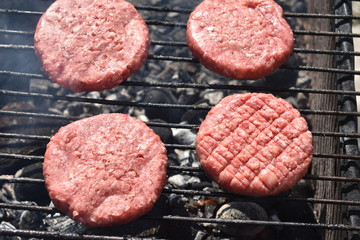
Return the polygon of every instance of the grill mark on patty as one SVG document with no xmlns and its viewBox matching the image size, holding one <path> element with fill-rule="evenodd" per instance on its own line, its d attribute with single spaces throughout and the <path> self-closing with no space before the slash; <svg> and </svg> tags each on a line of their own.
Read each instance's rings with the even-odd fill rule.
<svg viewBox="0 0 360 240">
<path fill-rule="evenodd" d="M 257 148 L 255 154 L 251 154 L 253 155 L 241 166 L 240 167 L 240 168 L 236 170 L 239 171 L 239 172 L 243 170 L 242 168 L 247 168 L 252 172 L 254 172 L 254 170 L 250 169 L 247 165 L 247 164 L 251 159 L 255 158 L 258 160 L 259 160 L 257 156 L 259 154 L 263 156 L 264 158 L 268 160 L 267 157 L 262 155 L 261 152 L 264 148 L 266 149 L 266 146 L 264 147 L 261 147 Z M 276 119 L 274 119 L 268 126 L 255 137 L 251 140 L 258 143 L 257 139 L 266 129 L 270 129 L 273 123 Z M 287 127 L 285 125 L 284 128 L 280 130 L 276 135 L 263 144 L 266 145 L 269 143 L 279 135 L 283 129 Z M 250 183 L 256 178 L 258 178 L 258 176 L 261 172 L 262 171 L 268 167 L 266 166 L 265 168 L 260 170 L 252 179 L 248 179 L 248 180 Z M 233 161 L 237 160 L 237 157 L 244 153 L 242 152 L 247 150 L 243 150 L 233 159 L 232 160 L 229 165 L 233 165 Z M 286 150 L 287 147 L 291 145 L 287 145 L 286 147 L 278 156 Z M 234 177 L 240 181 L 240 180 L 235 174 Z M 246 190 L 249 188 L 250 184 L 246 187 L 245 191 Z M 278 118 L 282 116 L 281 114 Z M 277 156 L 276 156 L 272 158 L 276 158 Z M 288 122 L 287 122 L 288 124 L 290 123 Z M 219 176 L 221 174 L 220 172 Z"/>
<path fill-rule="evenodd" d="M 242 123 L 246 122 L 253 125 L 258 131 L 259 129 L 259 128 L 249 120 L 244 120 L 246 121 L 239 121 L 234 131 L 230 131 L 230 135 L 226 136 L 216 147 L 211 153 L 210 151 L 208 158 L 205 160 L 208 161 L 208 159 L 220 146 L 224 146 L 225 147 L 222 143 L 228 139 L 234 140 L 233 139 L 232 135 L 236 134 L 236 130 Z M 252 96 L 246 100 L 241 106 L 236 106 L 238 107 L 234 110 L 238 109 L 242 108 L 244 105 L 250 108 L 255 111 L 247 118 L 251 119 L 257 112 L 259 114 L 266 120 L 262 115 L 260 111 L 263 107 L 263 106 L 258 110 L 255 109 L 247 104 L 251 99 L 255 98 L 258 99 L 256 97 Z M 273 119 L 273 120 L 269 125 L 269 126 L 261 131 L 260 129 L 259 133 L 255 136 L 253 137 L 252 141 L 253 141 L 264 131 L 271 126 L 272 122 L 276 120 L 277 119 Z M 260 99 L 264 105 L 265 106 L 272 110 L 277 114 L 275 110 L 274 110 L 262 100 Z M 225 166 L 219 162 L 218 163 L 222 165 L 223 165 L 223 169 L 219 172 L 223 171 L 226 166 Z M 220 154 L 219 155 L 227 162 L 226 158 Z M 242 151 L 241 151 L 233 158 L 235 159 Z M 225 119 L 217 125 L 219 125 L 219 126 L 223 123 Z M 230 121 L 234 119 L 236 117 L 233 117 Z M 209 135 L 207 136 L 211 137 L 213 136 Z"/>
<path fill-rule="evenodd" d="M 212 150 L 209 154 L 208 152 L 208 154 L 210 157 L 213 153 L 218 147 L 221 143 L 219 144 L 213 149 Z M 205 135 L 211 138 L 217 142 L 218 141 L 214 138 L 213 138 L 211 134 L 209 134 Z M 225 122 L 223 121 L 227 120 L 224 118 L 219 124 L 218 122 L 218 126 L 219 126 Z M 242 104 L 241 105 L 241 106 L 245 104 L 250 98 L 249 98 Z M 238 123 L 235 129 L 239 127 L 238 126 L 243 122 L 239 122 L 239 125 Z M 249 116 L 251 117 L 254 113 L 255 115 L 256 110 Z M 230 136 L 226 136 L 225 138 L 220 141 L 225 141 L 223 140 L 227 138 Z M 200 147 L 202 147 L 201 145 L 203 144 L 201 143 L 200 142 Z M 230 133 L 232 134 L 231 131 Z"/>
<path fill-rule="evenodd" d="M 234 103 L 228 100 L 220 102 L 216 110 L 211 111 L 211 118 L 204 120 L 206 132 L 202 133 L 200 128 L 200 138 L 198 151 L 200 160 L 204 162 L 205 166 L 212 170 L 208 173 L 221 185 L 235 185 L 242 186 L 242 190 L 247 190 L 254 187 L 253 183 L 260 184 L 270 192 L 274 192 L 279 188 L 284 188 L 281 183 L 275 184 L 287 178 L 299 179 L 299 171 L 301 170 L 300 174 L 304 173 L 304 166 L 309 164 L 311 158 L 312 150 L 307 146 L 312 138 L 308 131 L 306 121 L 301 117 L 300 113 L 284 100 L 273 97 L 269 99 L 268 95 L 256 94 L 252 94 L 251 97 L 236 106 L 228 107 L 239 115 L 245 109 L 258 110 L 250 115 L 247 119 L 241 118 L 233 129 L 229 131 L 231 122 L 237 116 L 232 116 L 230 120 L 225 118 L 230 115 L 225 114 L 228 109 L 221 109 L 228 104 Z M 216 123 L 220 131 L 229 133 L 221 141 L 213 138 L 212 125 L 205 121 L 211 121 L 218 109 L 223 118 L 220 123 Z M 252 124 L 255 116 L 261 117 L 260 124 Z M 241 129 L 243 125 L 246 126 L 253 126 L 254 130 Z M 255 104 L 261 108 L 251 106 L 251 99 L 256 98 Z M 284 161 L 283 156 L 292 159 L 293 163 L 290 165 L 288 161 Z M 217 144 L 210 153 L 207 150 L 208 146 Z M 209 166 L 216 161 L 217 166 L 213 167 Z M 238 148 L 232 151 L 231 147 Z M 251 190 L 256 194 L 256 189 Z M 274 171 L 279 168 L 283 170 Z M 264 101 L 265 98 L 270 101 Z M 305 139 L 306 143 L 302 144 Z M 297 153 L 298 157 L 293 154 Z M 225 125 L 222 129 L 221 125 Z"/>
<path fill-rule="evenodd" d="M 260 169 L 262 170 L 252 179 L 249 179 L 250 182 L 254 181 L 254 179 L 258 179 L 262 182 L 264 186 L 270 190 L 272 190 L 267 187 L 265 182 L 261 179 L 260 180 L 259 176 L 263 170 L 268 170 L 274 173 L 275 176 L 276 174 L 270 168 L 269 170 L 269 166 L 274 165 L 276 165 L 272 162 L 270 162 L 264 169 Z M 292 142 L 289 143 L 279 154 L 272 157 L 274 159 L 275 159 L 280 156 L 280 155 L 285 153 L 288 148 L 292 148 L 293 150 L 293 144 L 296 144 Z M 257 153 L 252 157 L 256 159 L 258 154 L 266 159 L 268 158 L 261 153 L 261 151 L 264 149 L 262 148 L 257 151 Z M 288 169 L 290 168 L 286 166 L 288 171 L 286 173 L 285 178 L 291 171 L 292 173 L 293 169 Z M 277 135 L 281 134 L 281 131 L 283 131 L 286 127 L 284 128 L 272 139 L 267 143 L 270 143 Z M 287 137 L 287 136 L 283 134 L 287 139 L 291 141 L 291 139 Z M 279 177 L 278 180 L 280 180 Z M 292 123 L 287 123 L 290 124 Z M 247 168 L 246 164 L 245 165 Z"/>
</svg>

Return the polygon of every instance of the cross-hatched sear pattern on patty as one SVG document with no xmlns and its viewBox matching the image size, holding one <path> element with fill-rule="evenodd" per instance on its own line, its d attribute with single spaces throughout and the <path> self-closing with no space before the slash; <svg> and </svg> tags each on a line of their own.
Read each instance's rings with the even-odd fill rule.
<svg viewBox="0 0 360 240">
<path fill-rule="evenodd" d="M 236 193 L 256 196 L 277 194 L 294 186 L 305 174 L 312 158 L 312 136 L 308 129 L 305 119 L 301 117 L 299 112 L 283 99 L 276 98 L 269 94 L 254 93 L 250 94 L 238 94 L 226 97 L 210 111 L 200 128 L 196 141 L 196 148 L 201 163 L 208 175 L 226 189 Z"/>
</svg>

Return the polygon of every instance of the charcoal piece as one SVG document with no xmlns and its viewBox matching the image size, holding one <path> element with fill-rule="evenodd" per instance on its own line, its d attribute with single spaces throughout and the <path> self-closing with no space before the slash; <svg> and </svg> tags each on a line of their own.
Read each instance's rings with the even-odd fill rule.
<svg viewBox="0 0 360 240">
<path fill-rule="evenodd" d="M 174 193 L 171 193 L 168 197 L 167 202 L 168 200 L 168 203 L 170 206 L 171 207 L 178 205 L 181 201 L 181 196 Z"/>
<path fill-rule="evenodd" d="M 67 107 L 64 112 L 64 115 L 69 116 L 78 116 L 82 114 L 83 114 L 84 110 L 83 104 L 78 102 L 72 102 L 68 104 Z"/>
<path fill-rule="evenodd" d="M 216 219 L 233 220 L 231 219 L 238 220 L 260 220 L 264 221 L 268 219 L 267 213 L 265 211 L 261 206 L 255 203 L 249 202 L 229 202 L 220 207 L 216 214 Z M 237 225 L 231 224 L 220 224 L 219 227 L 221 231 L 232 236 L 245 237 L 254 237 L 264 229 L 264 225 L 243 225 L 235 224 Z"/>
<path fill-rule="evenodd" d="M 178 165 L 179 164 L 179 160 L 177 154 L 172 152 L 168 152 L 168 165 L 170 166 L 174 165 Z"/>
<path fill-rule="evenodd" d="M 207 99 L 210 105 L 216 105 L 221 99 L 225 97 L 225 91 L 221 90 L 205 90 L 203 94 L 202 94 L 204 99 Z"/>
<path fill-rule="evenodd" d="M 163 143 L 172 144 L 174 141 L 173 135 L 171 129 L 167 127 L 162 127 L 152 126 L 148 126 L 158 135 L 159 135 Z M 162 123 L 166 123 L 166 122 L 160 119 L 152 119 L 151 122 Z"/>
<path fill-rule="evenodd" d="M 16 229 L 11 223 L 3 221 L 3 222 L 0 223 L 0 229 L 9 230 L 14 230 Z M 0 236 L 0 240 L 21 240 L 21 238 L 20 237 L 4 236 Z"/>
<path fill-rule="evenodd" d="M 147 117 L 150 119 L 154 119 L 159 118 L 167 122 L 170 122 L 175 123 L 179 122 L 183 113 L 183 110 L 181 109 L 167 107 L 157 108 L 147 107 L 149 108 L 145 108 L 145 112 Z M 163 89 L 153 88 L 149 88 L 151 89 L 146 90 L 144 94 L 144 96 L 141 102 L 148 103 L 157 103 L 172 104 L 176 104 L 177 102 L 176 98 L 173 95 L 170 91 Z"/>
<path fill-rule="evenodd" d="M 176 149 L 175 151 L 178 155 L 178 160 L 179 158 L 178 164 L 181 166 L 200 167 L 200 162 L 199 162 L 195 152 L 194 150 L 184 150 Z"/>
<path fill-rule="evenodd" d="M 190 205 L 193 209 L 197 209 L 198 213 L 197 215 L 200 217 L 213 218 L 217 210 L 222 203 L 222 202 L 218 201 L 221 200 L 217 198 L 214 200 L 215 199 L 201 197 L 200 199 L 192 199 L 190 202 L 189 207 Z M 200 224 L 203 225 L 205 227 L 209 227 L 213 228 L 214 226 L 214 224 L 210 223 L 204 223 Z"/>
<path fill-rule="evenodd" d="M 141 218 L 127 224 L 110 227 L 89 228 L 86 234 L 103 235 L 123 236 L 125 235 L 129 236 L 144 237 L 150 237 L 156 235 L 160 226 L 159 222 L 155 220 L 149 219 L 145 219 Z"/>
<path fill-rule="evenodd" d="M 81 224 L 71 219 L 68 216 L 57 214 L 53 215 L 50 215 L 44 218 L 44 221 L 47 231 L 54 231 L 63 233 L 67 233 L 84 234 L 86 230 L 88 227 Z"/>
<path fill-rule="evenodd" d="M 208 238 L 207 239 L 207 234 L 205 232 L 199 231 L 198 231 L 195 236 L 194 240 L 207 240 Z"/>
<path fill-rule="evenodd" d="M 317 223 L 315 219 L 314 212 L 312 208 L 308 203 L 304 202 L 281 201 L 272 208 L 277 212 L 277 217 L 283 222 L 288 222 L 309 223 Z M 283 228 L 280 232 L 280 240 L 285 239 L 310 240 L 321 239 L 319 234 L 320 230 L 311 228 L 298 228 L 295 232 L 293 228 Z"/>
<path fill-rule="evenodd" d="M 2 187 L 1 191 L 0 192 L 0 202 L 8 202 L 15 201 L 16 199 L 15 193 L 14 190 L 13 185 L 9 183 L 5 183 Z"/>
<path fill-rule="evenodd" d="M 176 142 L 177 143 L 185 145 L 189 145 L 194 144 L 196 138 L 196 134 L 194 133 L 189 129 L 175 129 L 173 130 L 174 134 L 174 138 Z"/>
<path fill-rule="evenodd" d="M 2 221 L 5 215 L 5 209 L 1 208 L 0 211 L 0 223 Z"/>
<path fill-rule="evenodd" d="M 190 185 L 189 184 L 199 183 L 201 182 L 199 178 L 198 177 L 182 174 L 177 174 L 168 178 L 168 182 L 170 183 L 174 186 L 180 188 L 186 188 Z"/>
<path fill-rule="evenodd" d="M 25 229 L 42 230 L 44 213 L 36 211 L 30 211 L 26 210 L 22 212 L 20 216 L 19 227 L 21 229 Z"/>
<path fill-rule="evenodd" d="M 189 185 L 189 189 L 198 190 L 204 190 L 204 188 L 212 187 L 212 184 L 210 182 L 202 181 L 198 183 L 190 183 Z"/>
<path fill-rule="evenodd" d="M 124 89 L 120 89 L 118 92 L 114 93 L 109 93 L 108 95 L 104 95 L 106 96 L 105 99 L 109 101 L 132 101 L 132 97 L 129 95 L 129 91 L 128 91 Z M 99 110 L 105 112 L 111 112 L 126 113 L 124 114 L 128 113 L 129 109 L 129 106 L 124 105 L 120 104 L 115 104 L 117 105 L 101 105 L 101 107 L 99 107 Z"/>
<path fill-rule="evenodd" d="M 35 202 L 39 205 L 47 205 L 51 202 L 47 192 L 44 184 L 38 183 L 15 183 L 13 186 L 15 194 L 16 200 L 21 201 L 31 201 Z M 25 167 L 19 170 L 15 175 L 15 177 L 23 177 L 39 179 L 43 179 L 42 168 L 42 163 L 38 162 L 40 163 L 35 163 Z"/>
<path fill-rule="evenodd" d="M 205 118 L 209 110 L 204 110 L 194 109 L 196 110 L 190 109 L 183 114 L 181 120 L 190 124 L 200 124 Z M 210 106 L 210 104 L 208 100 L 207 99 L 203 99 L 194 103 L 194 105 L 199 105 Z"/>
<path fill-rule="evenodd" d="M 164 221 L 161 225 L 159 232 L 163 238 L 170 239 L 178 240 L 189 239 L 193 239 L 192 224 L 188 221 L 181 222 L 181 224 L 177 224 L 176 222 L 170 221 Z M 168 196 L 166 205 L 168 206 L 167 215 L 189 217 L 189 209 L 187 205 L 190 199 L 184 196 L 178 195 L 173 193 Z"/>
</svg>

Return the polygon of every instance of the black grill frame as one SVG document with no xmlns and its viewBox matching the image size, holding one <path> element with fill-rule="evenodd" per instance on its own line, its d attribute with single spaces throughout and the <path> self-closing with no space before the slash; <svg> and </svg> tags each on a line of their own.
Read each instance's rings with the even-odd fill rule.
<svg viewBox="0 0 360 240">
<path fill-rule="evenodd" d="M 123 87 L 134 86 L 142 87 L 179 88 L 214 89 L 225 89 L 251 91 L 259 91 L 275 93 L 282 92 L 287 92 L 321 94 L 328 94 L 353 98 L 360 95 L 360 91 L 342 88 L 337 90 L 298 88 L 290 88 L 286 89 L 276 88 L 229 85 L 216 85 L 189 83 L 172 83 L 127 81 L 123 83 Z M 208 106 L 197 105 L 163 104 L 114 101 L 81 97 L 65 96 L 57 96 L 49 94 L 43 94 L 5 90 L 0 90 L 0 96 L 9 96 L 24 99 L 49 99 L 53 101 L 63 100 L 68 101 L 137 107 L 190 109 L 197 110 L 210 110 Z M 133 239 L 128 237 L 103 236 L 68 234 L 53 232 L 26 230 L 16 230 L 0 229 L 0 234 L 6 236 L 14 236 L 63 239 Z M 231 223 L 246 224 L 257 224 L 278 227 L 310 228 L 341 231 L 360 231 L 360 225 L 332 224 L 317 224 L 293 222 L 250 221 L 238 220 Z M 353 16 L 347 2 L 346 4 L 339 4 L 334 13 L 328 14 L 306 13 L 285 13 L 286 18 L 325 18 L 337 21 L 345 21 L 347 25 L 353 20 L 359 20 L 360 16 Z M 296 71 L 326 72 L 340 74 L 359 75 L 360 71 L 354 70 L 351 61 L 340 66 L 335 64 L 333 69 L 319 66 L 292 66 L 286 64 L 280 68 Z M 43 113 L 43 114 L 27 112 L 0 110 L 0 116 L 14 117 L 45 118 L 63 120 L 65 124 L 80 118 Z M 360 56 L 360 52 L 355 52 L 345 46 L 338 49 L 307 49 L 295 48 L 293 53 L 312 54 L 330 54 L 338 57 L 345 56 L 351 57 Z M 355 118 L 360 116 L 360 113 L 350 109 L 343 109 L 341 105 L 339 111 L 330 111 L 318 109 L 299 109 L 302 115 L 324 115 Z M 308 35 L 343 38 L 351 38 L 360 37 L 360 34 L 354 34 L 348 31 L 339 31 L 340 27 L 331 32 L 304 30 L 294 30 L 295 36 Z M 345 206 L 360 206 L 360 201 L 354 201 L 331 199 L 299 198 L 288 198 L 274 197 L 282 200 L 329 204 Z M 174 193 L 188 195 L 229 197 L 233 199 L 250 199 L 232 194 L 181 189 L 164 189 L 164 194 Z M 153 218 L 168 221 L 206 222 L 213 223 L 227 223 L 227 221 L 208 218 L 195 218 L 175 216 L 144 216 L 149 219 Z M 314 158 L 320 158 L 332 161 L 337 159 L 344 160 L 360 160 L 360 155 L 349 154 L 345 148 L 342 154 L 331 154 L 319 152 L 314 152 Z M 331 181 L 351 183 L 360 183 L 360 177 L 320 176 L 305 175 L 305 179 L 319 181 Z M 0 208 L 18 209 L 53 213 L 58 211 L 52 207 L 0 203 Z M 160 12 L 175 12 L 183 14 L 188 14 L 193 10 L 181 8 L 172 8 L 161 6 L 136 6 L 137 10 Z M 360 133 L 352 132 L 313 132 L 313 136 L 326 137 L 333 137 L 341 139 L 356 139 L 360 137 Z M 47 142 L 50 136 L 7 133 L 0 131 L 0 138 L 12 138 Z M 191 57 L 186 57 L 155 55 L 149 55 L 148 60 L 153 61 L 163 61 L 186 62 L 199 64 L 197 60 Z M 44 74 L 17 72 L 0 69 L 0 75 L 25 79 L 33 78 L 38 79 L 48 79 Z M 20 159 L 26 161 L 43 161 L 43 156 L 15 154 L 0 152 L 0 159 Z M 13 176 L 1 175 L 0 182 L 17 183 L 36 183 L 43 184 L 43 180 L 28 178 L 18 178 Z M 199 125 L 189 124 L 178 124 L 149 122 L 148 125 L 170 128 L 198 129 Z M 0 14 L 23 15 L 33 15 L 40 16 L 43 12 L 12 9 L 0 9 Z M 0 44 L 0 50 L 33 51 L 33 46 L 28 45 L 6 44 Z M 146 20 L 147 25 L 177 27 L 185 28 L 187 23 Z M 158 41 L 151 41 L 151 45 L 161 45 L 177 47 L 186 47 L 186 42 Z M 169 166 L 167 170 L 172 171 L 200 172 L 201 168 Z M 25 31 L 0 29 L 0 34 L 33 35 L 33 31 Z M 194 149 L 194 145 L 187 145 L 165 144 L 168 149 Z"/>
</svg>

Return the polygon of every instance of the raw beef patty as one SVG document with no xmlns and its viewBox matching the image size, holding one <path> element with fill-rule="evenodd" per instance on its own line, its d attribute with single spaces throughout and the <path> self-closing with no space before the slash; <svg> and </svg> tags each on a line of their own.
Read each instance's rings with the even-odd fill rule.
<svg viewBox="0 0 360 240">
<path fill-rule="evenodd" d="M 300 116 L 299 112 L 283 99 L 277 98 L 270 94 L 254 93 L 237 94 L 226 97 L 212 108 L 201 125 L 196 140 L 196 150 L 200 161 L 206 173 L 221 186 L 228 191 L 244 195 L 260 196 L 277 194 L 287 190 L 295 185 L 306 173 L 312 157 L 312 136 L 305 120 Z"/>
<path fill-rule="evenodd" d="M 283 11 L 281 7 L 272 0 L 205 0 L 192 12 L 187 24 L 187 39 L 188 45 L 194 56 L 199 59 L 202 64 L 209 69 L 217 73 L 231 78 L 240 79 L 250 79 L 255 80 L 263 77 L 271 73 L 286 61 L 292 52 L 294 41 L 293 33 L 283 16 Z"/>
<path fill-rule="evenodd" d="M 121 0 L 57 0 L 47 10 L 38 23 L 35 35 L 35 51 L 43 64 L 43 68 L 51 80 L 66 88 L 76 92 L 87 91 L 98 91 L 112 88 L 124 81 L 132 74 L 139 69 L 147 58 L 149 45 L 149 35 L 147 26 L 135 8 L 128 2 Z"/>
<path fill-rule="evenodd" d="M 75 220 L 90 226 L 105 226 L 126 223 L 137 218 L 152 209 L 161 192 L 166 180 L 166 167 L 167 161 L 166 150 L 159 137 L 141 121 L 124 114 L 103 114 L 74 122 L 60 129 L 51 139 L 46 149 L 43 171 L 48 192 L 55 206 Z"/>
</svg>

